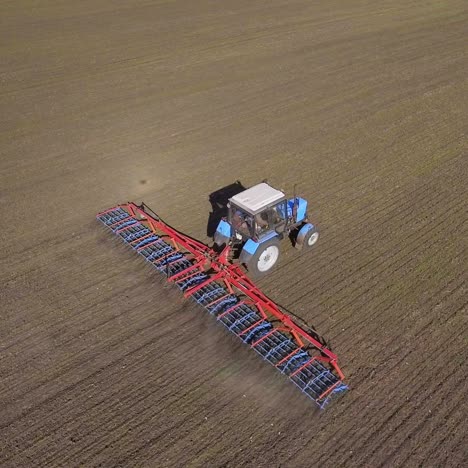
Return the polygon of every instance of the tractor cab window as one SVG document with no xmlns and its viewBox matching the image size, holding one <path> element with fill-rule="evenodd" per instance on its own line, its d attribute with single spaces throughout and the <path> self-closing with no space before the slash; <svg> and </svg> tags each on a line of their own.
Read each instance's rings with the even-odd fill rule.
<svg viewBox="0 0 468 468">
<path fill-rule="evenodd" d="M 286 221 L 288 217 L 287 206 L 287 201 L 285 200 L 279 203 L 272 208 L 274 208 L 274 212 L 273 216 L 275 221 L 275 223 L 280 223 Z"/>
<path fill-rule="evenodd" d="M 251 237 L 252 235 L 253 221 L 253 217 L 236 206 L 232 205 L 230 209 L 231 224 L 234 229 L 240 234 L 245 237 Z"/>
<path fill-rule="evenodd" d="M 256 234 L 263 234 L 269 231 L 270 229 L 269 212 L 270 211 L 266 210 L 262 212 L 255 215 L 255 228 Z"/>
<path fill-rule="evenodd" d="M 286 224 L 286 217 L 285 215 L 286 205 L 284 200 L 276 205 L 270 207 L 259 213 L 255 217 L 255 228 L 256 234 L 261 235 L 276 229 L 280 226 Z"/>
<path fill-rule="evenodd" d="M 277 204 L 272 208 L 272 212 L 271 217 L 273 224 L 276 225 L 280 224 L 286 221 L 287 219 L 287 208 L 286 201 L 284 200 Z"/>
</svg>

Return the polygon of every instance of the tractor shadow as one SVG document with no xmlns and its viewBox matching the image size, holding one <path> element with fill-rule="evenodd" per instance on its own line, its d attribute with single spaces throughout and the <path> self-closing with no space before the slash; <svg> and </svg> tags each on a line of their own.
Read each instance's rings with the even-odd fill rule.
<svg viewBox="0 0 468 468">
<path fill-rule="evenodd" d="M 209 199 L 212 209 L 212 210 L 209 214 L 207 225 L 207 236 L 211 238 L 213 237 L 220 220 L 228 215 L 228 210 L 227 205 L 230 198 L 247 189 L 238 179 L 237 181 L 213 192 L 209 195 Z"/>
</svg>

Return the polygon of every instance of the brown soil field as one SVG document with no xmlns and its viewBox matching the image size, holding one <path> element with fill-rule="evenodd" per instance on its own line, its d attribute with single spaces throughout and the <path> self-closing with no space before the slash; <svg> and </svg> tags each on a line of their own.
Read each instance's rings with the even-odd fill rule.
<svg viewBox="0 0 468 468">
<path fill-rule="evenodd" d="M 468 3 L 464 0 L 348 0 L 216 0 L 46 1 L 17 0 L 0 3 L 0 242 L 0 465 L 7 467 L 48 466 L 97 466 L 432 467 L 467 466 L 467 376 L 468 339 L 466 254 L 468 177 Z M 170 224 L 206 242 L 210 193 L 239 179 L 246 187 L 265 179 L 292 195 L 293 185 L 310 203 L 310 216 L 322 230 L 315 252 L 303 256 L 283 242 L 281 265 L 259 284 L 264 292 L 314 326 L 338 354 L 350 390 L 322 411 L 254 353 L 231 336 L 202 309 L 189 302 L 137 256 L 107 233 L 95 219 L 96 212 L 126 201 L 144 201 Z"/>
</svg>

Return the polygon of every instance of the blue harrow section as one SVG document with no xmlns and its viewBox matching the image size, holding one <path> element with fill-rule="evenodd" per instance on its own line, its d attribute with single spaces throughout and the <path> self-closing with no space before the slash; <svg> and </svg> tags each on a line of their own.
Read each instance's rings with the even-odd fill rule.
<svg viewBox="0 0 468 468">
<path fill-rule="evenodd" d="M 338 376 L 324 363 L 320 359 L 320 354 L 314 349 L 306 349 L 301 347 L 286 333 L 277 328 L 262 315 L 255 305 L 232 293 L 220 282 L 212 281 L 202 287 L 190 296 L 230 331 L 251 347 L 263 358 L 284 374 L 309 397 L 322 408 L 327 404 L 333 395 L 347 389 Z M 210 277 L 207 273 L 196 270 L 185 276 L 182 272 L 194 265 L 187 255 L 177 250 L 168 239 L 156 234 L 122 208 L 119 207 L 97 216 L 99 220 L 155 268 L 169 278 L 179 273 L 175 284 L 184 292 L 206 281 Z"/>
</svg>

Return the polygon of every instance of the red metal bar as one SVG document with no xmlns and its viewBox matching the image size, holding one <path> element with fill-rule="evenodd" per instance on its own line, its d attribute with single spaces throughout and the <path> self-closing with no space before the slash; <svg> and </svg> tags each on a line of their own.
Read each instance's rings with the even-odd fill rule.
<svg viewBox="0 0 468 468">
<path fill-rule="evenodd" d="M 341 383 L 341 381 L 337 381 L 317 398 L 316 401 L 320 401 L 322 399 L 327 395 L 335 388 Z"/>
<path fill-rule="evenodd" d="M 277 329 L 273 327 L 273 329 L 264 335 L 250 346 L 253 347 L 254 347 L 258 344 L 263 341 L 269 336 L 273 334 Z"/>
<path fill-rule="evenodd" d="M 267 319 L 267 315 L 263 309 L 262 305 L 257 302 L 257 303 L 254 304 L 262 317 L 265 319 Z"/>
<path fill-rule="evenodd" d="M 153 245 L 161 240 L 161 238 L 159 238 L 145 245 L 138 248 L 137 251 L 138 252 L 152 245 Z"/>
<path fill-rule="evenodd" d="M 129 225 L 115 231 L 115 234 L 118 234 L 132 228 L 136 226 L 135 224 L 130 224 L 132 225 Z"/>
<path fill-rule="evenodd" d="M 160 262 L 166 258 L 174 254 L 176 252 L 172 251 L 154 260 L 153 259 L 151 263 L 155 264 Z"/>
<path fill-rule="evenodd" d="M 316 360 L 317 360 L 317 356 L 313 357 L 309 360 L 307 361 L 295 371 L 289 376 L 291 378 L 298 374 L 300 371 Z"/>
<path fill-rule="evenodd" d="M 130 216 L 127 217 L 119 220 L 109 225 L 106 226 L 111 229 L 119 224 L 124 224 L 129 218 L 133 218 Z"/>
<path fill-rule="evenodd" d="M 128 210 L 131 215 L 131 216 L 135 216 L 135 212 L 134 207 L 137 206 L 132 203 L 128 203 L 126 206 Z"/>
<path fill-rule="evenodd" d="M 218 272 L 218 273 L 199 284 L 191 288 L 184 293 L 185 298 L 186 297 L 190 296 L 208 284 L 217 280 L 222 276 L 222 272 Z"/>
<path fill-rule="evenodd" d="M 175 264 L 176 263 L 187 259 L 184 257 L 180 257 L 182 258 L 179 258 L 172 260 L 164 265 L 165 267 L 171 265 Z"/>
<path fill-rule="evenodd" d="M 194 271 L 194 272 L 186 276 L 178 278 L 175 282 L 178 283 L 186 279 L 188 279 L 192 277 L 201 272 L 204 272 L 201 270 L 197 270 L 199 271 Z"/>
<path fill-rule="evenodd" d="M 230 294 L 234 294 L 234 292 L 230 283 L 224 279 L 224 282 L 230 293 Z"/>
<path fill-rule="evenodd" d="M 196 270 L 193 274 L 186 276 L 184 276 L 186 274 L 201 267 L 200 262 L 197 262 L 189 267 L 174 275 L 169 278 L 168 277 L 168 281 L 174 281 L 183 276 L 183 279 L 187 279 L 193 276 L 198 273 L 200 272 Z"/>
<path fill-rule="evenodd" d="M 329 362 L 333 367 L 342 381 L 345 377 L 338 365 L 336 361 Z"/>
<path fill-rule="evenodd" d="M 205 305 L 205 307 L 209 307 L 216 304 L 217 303 L 229 296 L 230 296 L 229 292 L 228 294 L 226 294 L 217 299 L 216 299 L 210 303 Z"/>
<path fill-rule="evenodd" d="M 149 232 L 151 233 L 145 235 L 145 236 L 138 238 L 130 242 L 130 244 L 141 242 L 143 240 L 155 234 L 153 232 Z"/>
<path fill-rule="evenodd" d="M 239 301 L 239 302 L 235 304 L 229 308 L 221 314 L 217 316 L 218 321 L 220 319 L 224 316 L 230 313 L 231 312 L 236 308 L 241 305 L 245 303 L 244 301 Z"/>
<path fill-rule="evenodd" d="M 301 350 L 301 348 L 297 348 L 294 350 L 285 357 L 278 362 L 275 366 L 276 367 L 280 366 L 282 364 L 292 357 L 295 354 Z"/>
<path fill-rule="evenodd" d="M 95 216 L 100 217 L 101 217 L 101 216 L 110 212 L 113 211 L 118 210 L 116 209 L 123 207 L 120 205 L 117 206 L 112 208 L 110 208 L 104 211 L 99 213 Z"/>
<path fill-rule="evenodd" d="M 266 321 L 263 318 L 259 320 L 252 325 L 250 326 L 239 334 L 238 336 L 242 336 L 243 335 L 249 331 L 254 328 L 262 322 Z"/>
</svg>

